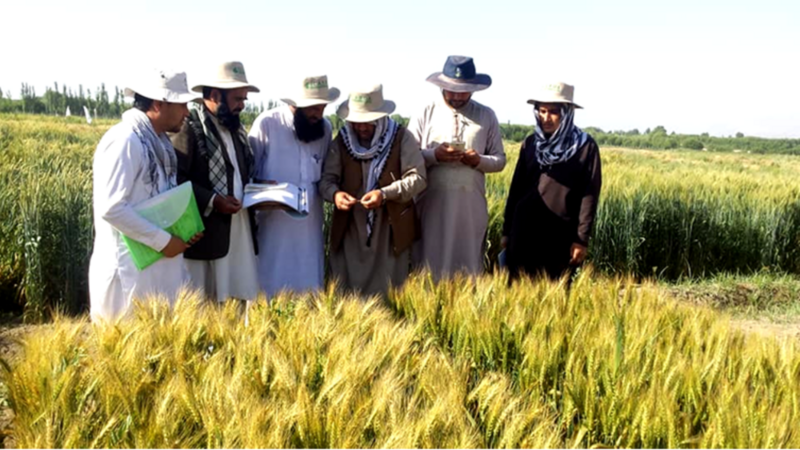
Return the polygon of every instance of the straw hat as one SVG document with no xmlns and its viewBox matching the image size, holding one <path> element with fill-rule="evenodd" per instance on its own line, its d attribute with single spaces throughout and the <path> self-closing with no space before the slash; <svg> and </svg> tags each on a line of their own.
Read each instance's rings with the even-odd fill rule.
<svg viewBox="0 0 800 450">
<path fill-rule="evenodd" d="M 148 99 L 170 103 L 186 103 L 199 100 L 200 96 L 189 91 L 185 72 L 180 72 L 174 73 L 161 70 L 155 70 L 144 77 L 134 84 L 134 87 L 126 87 L 123 92 L 126 97 L 133 98 L 136 93 Z"/>
<path fill-rule="evenodd" d="M 342 119 L 346 121 L 358 123 L 372 122 L 393 113 L 396 107 L 394 102 L 389 100 L 385 100 L 383 96 L 382 85 L 378 84 L 369 89 L 351 93 L 348 100 L 346 100 L 337 108 L 337 115 Z"/>
<path fill-rule="evenodd" d="M 232 61 L 234 62 L 225 62 L 218 67 L 215 75 L 208 79 L 192 87 L 192 91 L 202 93 L 204 87 L 208 87 L 220 89 L 229 89 L 248 88 L 248 92 L 253 92 L 257 93 L 261 91 L 255 86 L 248 83 L 242 62 Z"/>
<path fill-rule="evenodd" d="M 527 101 L 528 104 L 555 103 L 568 103 L 573 105 L 577 108 L 583 108 L 573 101 L 574 93 L 574 86 L 561 82 L 557 82 L 548 84 L 539 89 L 537 93 L 533 97 Z"/>
<path fill-rule="evenodd" d="M 334 101 L 339 97 L 340 93 L 339 89 L 332 87 L 328 88 L 328 80 L 326 75 L 309 77 L 303 79 L 302 86 L 297 92 L 290 97 L 280 99 L 292 107 L 303 108 L 318 105 L 327 104 Z"/>
<path fill-rule="evenodd" d="M 476 69 L 472 58 L 464 56 L 449 56 L 446 61 L 442 71 L 431 74 L 426 81 L 433 83 L 443 89 L 454 92 L 474 92 L 486 89 L 491 86 L 492 82 L 490 75 L 476 73 Z"/>
</svg>

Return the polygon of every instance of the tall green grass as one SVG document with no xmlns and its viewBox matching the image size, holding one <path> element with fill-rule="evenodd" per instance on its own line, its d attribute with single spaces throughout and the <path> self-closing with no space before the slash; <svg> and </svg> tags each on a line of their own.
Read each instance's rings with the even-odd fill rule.
<svg viewBox="0 0 800 450">
<path fill-rule="evenodd" d="M 77 123 L 60 123 L 59 119 L 21 116 L 5 116 L 0 123 L 0 225 L 2 231 L 0 238 L 0 288 L 4 303 L 24 301 L 26 318 L 33 321 L 40 320 L 54 309 L 75 313 L 83 309 L 87 297 L 87 271 L 92 242 L 91 201 L 91 154 L 107 126 L 94 127 Z"/>
</svg>

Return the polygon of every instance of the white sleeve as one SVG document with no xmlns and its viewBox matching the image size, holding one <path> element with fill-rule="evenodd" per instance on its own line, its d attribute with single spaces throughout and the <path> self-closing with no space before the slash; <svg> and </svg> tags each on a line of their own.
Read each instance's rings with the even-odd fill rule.
<svg viewBox="0 0 800 450">
<path fill-rule="evenodd" d="M 143 149 L 139 143 L 128 139 L 116 139 L 97 149 L 94 158 L 93 168 L 94 196 L 95 211 L 100 217 L 126 236 L 159 251 L 165 248 L 171 239 L 171 235 L 142 217 L 135 211 L 130 201 L 137 175 L 142 168 L 142 155 Z"/>
<path fill-rule="evenodd" d="M 253 153 L 255 170 L 254 171 L 254 179 L 263 180 L 267 179 L 266 175 L 265 164 L 266 163 L 269 149 L 269 135 L 264 129 L 267 125 L 266 120 L 260 117 L 255 120 L 252 126 L 248 136 L 249 143 Z"/>
</svg>

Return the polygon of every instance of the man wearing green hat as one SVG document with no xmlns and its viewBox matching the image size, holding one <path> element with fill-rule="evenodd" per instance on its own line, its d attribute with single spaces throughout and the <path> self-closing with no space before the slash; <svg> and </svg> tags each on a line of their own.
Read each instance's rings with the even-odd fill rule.
<svg viewBox="0 0 800 450">
<path fill-rule="evenodd" d="M 203 291 L 209 299 L 221 302 L 229 298 L 251 301 L 256 299 L 259 289 L 257 275 L 255 220 L 253 211 L 242 208 L 244 186 L 250 182 L 255 160 L 245 130 L 240 121 L 240 113 L 244 108 L 248 93 L 259 92 L 257 87 L 248 83 L 244 67 L 241 62 L 224 62 L 191 89 L 203 95 L 203 103 L 191 110 L 180 132 L 171 137 L 178 159 L 178 182 L 191 181 L 205 227 L 205 238 L 186 252 L 185 259 L 192 286 Z"/>
<path fill-rule="evenodd" d="M 330 237 L 330 262 L 332 274 L 344 288 L 365 295 L 386 295 L 390 286 L 400 286 L 407 278 L 410 265 L 410 247 L 418 235 L 413 198 L 425 189 L 425 164 L 412 134 L 389 117 L 395 108 L 394 102 L 384 99 L 382 85 L 354 92 L 338 109 L 337 115 L 346 122 L 332 143 L 326 158 L 319 187 L 322 198 L 335 204 Z"/>
</svg>

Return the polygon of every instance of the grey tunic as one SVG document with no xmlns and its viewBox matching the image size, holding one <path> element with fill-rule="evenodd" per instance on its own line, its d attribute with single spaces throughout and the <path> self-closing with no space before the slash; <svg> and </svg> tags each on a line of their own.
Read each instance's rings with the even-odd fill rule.
<svg viewBox="0 0 800 450">
<path fill-rule="evenodd" d="M 456 112 L 440 98 L 425 108 L 420 116 L 412 118 L 409 127 L 419 142 L 428 172 L 428 189 L 416 200 L 422 228 L 422 238 L 414 248 L 414 259 L 416 264 L 429 267 L 436 279 L 449 276 L 460 271 L 471 274 L 482 273 L 485 237 L 488 223 L 488 212 L 485 194 L 485 174 L 500 171 L 504 168 L 506 161 L 498 120 L 493 110 L 472 100 Z M 459 162 L 440 163 L 435 159 L 434 150 L 439 144 L 452 141 L 456 122 L 458 129 L 463 131 L 463 138 L 467 149 L 473 149 L 482 156 L 479 165 L 474 168 Z"/>
</svg>

